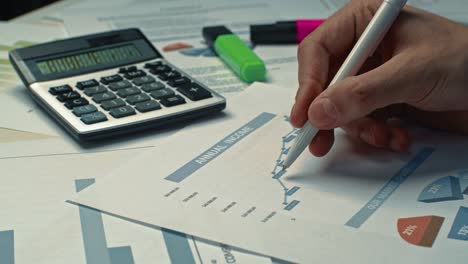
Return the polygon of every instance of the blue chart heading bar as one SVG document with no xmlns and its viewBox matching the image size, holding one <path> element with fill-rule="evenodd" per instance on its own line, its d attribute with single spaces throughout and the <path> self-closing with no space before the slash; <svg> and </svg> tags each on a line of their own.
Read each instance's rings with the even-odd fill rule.
<svg viewBox="0 0 468 264">
<path fill-rule="evenodd" d="M 243 139 L 259 128 L 266 124 L 273 119 L 277 115 L 273 114 L 264 112 L 259 115 L 243 126 L 230 134 L 195 158 L 187 163 L 183 166 L 165 178 L 167 180 L 179 183 L 188 177 L 208 163 L 213 160 L 235 144 Z"/>
<path fill-rule="evenodd" d="M 367 221 L 370 216 L 378 210 L 381 206 L 388 198 L 419 166 L 423 164 L 426 159 L 434 152 L 434 148 L 427 147 L 419 151 L 417 155 L 412 159 L 393 176 L 375 195 L 371 200 L 350 219 L 346 223 L 345 225 L 355 228 L 358 228 Z"/>
</svg>

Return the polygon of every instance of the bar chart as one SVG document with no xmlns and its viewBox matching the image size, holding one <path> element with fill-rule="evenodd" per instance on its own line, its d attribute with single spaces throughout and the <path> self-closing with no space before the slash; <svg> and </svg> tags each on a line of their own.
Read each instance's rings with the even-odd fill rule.
<svg viewBox="0 0 468 264">
<path fill-rule="evenodd" d="M 131 246 L 108 247 L 102 215 L 100 211 L 94 210 L 83 206 L 79 206 L 79 212 L 81 227 L 83 243 L 86 259 L 86 264 L 134 264 L 135 262 Z M 195 258 L 189 243 L 189 240 L 186 234 L 166 229 L 161 229 L 163 237 L 171 263 L 178 264 L 196 264 Z M 91 178 L 87 179 L 80 179 L 75 181 L 75 186 L 76 192 L 80 192 L 95 183 L 95 179 Z"/>
<path fill-rule="evenodd" d="M 82 236 L 87 264 L 134 264 L 134 261 L 131 249 L 129 246 L 114 248 L 108 248 L 105 233 L 101 212 L 88 208 L 80 206 L 79 211 L 82 232 Z M 76 192 L 80 192 L 95 183 L 95 179 L 81 179 L 75 181 Z"/>
<path fill-rule="evenodd" d="M 281 188 L 283 192 L 283 205 L 285 205 L 284 210 L 290 211 L 296 207 L 301 201 L 295 200 L 289 202 L 288 198 L 294 195 L 301 187 L 295 186 L 289 188 L 280 178 L 287 172 L 281 168 L 287 155 L 291 147 L 292 142 L 297 136 L 299 129 L 292 128 L 292 130 L 285 135 L 286 136 L 281 137 L 281 148 L 278 157 L 275 162 L 274 168 L 271 172 L 273 180 L 277 181 Z M 288 116 L 284 116 L 284 121 L 289 124 L 290 120 Z"/>
<path fill-rule="evenodd" d="M 15 263 L 14 250 L 14 231 L 12 230 L 6 230 L 4 231 L 0 231 L 0 263 L 3 264 L 13 264 Z"/>
</svg>

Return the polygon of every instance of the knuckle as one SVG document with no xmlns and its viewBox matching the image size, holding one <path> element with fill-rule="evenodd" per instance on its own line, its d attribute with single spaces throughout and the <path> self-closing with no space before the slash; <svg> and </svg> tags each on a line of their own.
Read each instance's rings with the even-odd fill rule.
<svg viewBox="0 0 468 264">
<path fill-rule="evenodd" d="M 367 84 L 365 80 L 356 78 L 350 78 L 349 83 L 350 87 L 349 89 L 351 98 L 355 102 L 356 102 L 358 107 L 364 108 L 368 108 L 374 106 L 376 101 L 375 96 L 375 89 L 371 89 L 371 87 Z"/>
<path fill-rule="evenodd" d="M 297 55 L 299 59 L 306 54 L 308 50 L 313 49 L 313 48 L 315 44 L 310 35 L 301 41 L 302 42 L 298 45 L 297 54 Z M 309 59 L 311 58 L 306 58 Z"/>
</svg>

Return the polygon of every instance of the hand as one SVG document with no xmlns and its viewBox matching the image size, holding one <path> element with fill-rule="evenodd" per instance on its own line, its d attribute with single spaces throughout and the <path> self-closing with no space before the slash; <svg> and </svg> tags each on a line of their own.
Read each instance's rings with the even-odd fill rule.
<svg viewBox="0 0 468 264">
<path fill-rule="evenodd" d="M 302 127 L 307 120 L 321 130 L 311 143 L 309 149 L 315 156 L 323 156 L 330 150 L 334 141 L 333 128 L 342 127 L 349 135 L 376 147 L 388 148 L 394 151 L 406 151 L 411 142 L 406 128 L 394 125 L 393 121 L 402 118 L 435 128 L 468 133 L 468 27 L 412 7 L 406 6 L 374 54 L 365 64 L 357 76 L 349 77 L 325 90 L 327 86 L 382 2 L 381 0 L 357 0 L 349 3 L 330 18 L 300 44 L 298 52 L 299 68 L 299 86 L 291 116 L 292 125 Z"/>
</svg>

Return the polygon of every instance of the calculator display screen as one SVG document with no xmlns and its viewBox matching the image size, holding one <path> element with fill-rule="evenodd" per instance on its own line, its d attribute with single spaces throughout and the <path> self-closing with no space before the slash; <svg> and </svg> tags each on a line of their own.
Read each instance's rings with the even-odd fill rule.
<svg viewBox="0 0 468 264">
<path fill-rule="evenodd" d="M 133 44 L 128 44 L 126 45 L 91 51 L 60 57 L 56 57 L 52 59 L 39 61 L 36 62 L 36 66 L 42 75 L 58 74 L 63 73 L 85 70 L 89 68 L 94 68 L 97 66 L 103 66 L 110 65 L 121 62 L 137 59 L 143 55 Z"/>
</svg>

